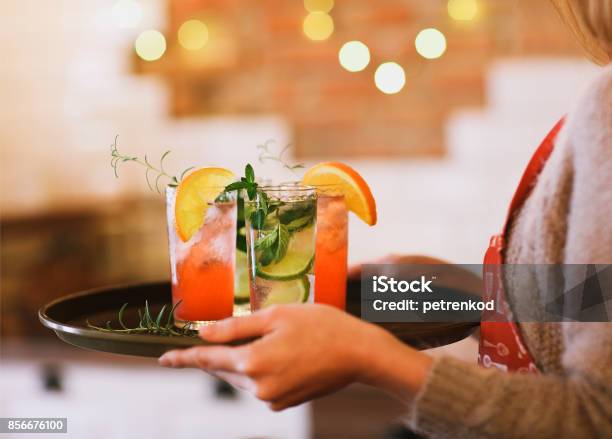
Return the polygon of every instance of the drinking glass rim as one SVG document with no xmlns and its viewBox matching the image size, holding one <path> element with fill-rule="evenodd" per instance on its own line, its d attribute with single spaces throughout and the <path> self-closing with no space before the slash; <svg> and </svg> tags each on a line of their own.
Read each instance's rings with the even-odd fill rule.
<svg viewBox="0 0 612 439">
<path fill-rule="evenodd" d="M 259 186 L 257 191 L 260 191 L 267 196 L 269 200 L 275 200 L 289 202 L 298 202 L 310 200 L 316 200 L 317 196 L 317 192 L 315 187 L 306 185 L 284 185 L 280 184 L 276 185 Z M 251 200 L 244 194 L 244 202 L 250 204 L 259 202 L 259 192 L 255 200 Z"/>
<path fill-rule="evenodd" d="M 318 198 L 334 198 L 339 197 L 346 198 L 345 194 L 340 190 L 345 186 L 341 183 L 325 183 L 323 184 L 319 184 L 307 185 L 314 187 L 316 190 Z M 281 185 L 300 185 L 301 183 L 297 181 L 287 182 L 281 183 Z"/>
<path fill-rule="evenodd" d="M 288 182 L 283 182 L 278 185 L 298 186 L 307 187 L 312 187 L 316 188 L 320 187 L 324 188 L 329 187 L 341 187 L 344 185 L 341 183 L 328 183 L 322 184 L 304 185 L 302 184 L 298 181 L 286 181 Z"/>
<path fill-rule="evenodd" d="M 266 185 L 258 186 L 258 188 L 264 191 L 290 191 L 301 192 L 312 191 L 316 190 L 316 187 L 311 185 L 306 185 L 290 183 L 281 183 L 274 185 Z"/>
</svg>

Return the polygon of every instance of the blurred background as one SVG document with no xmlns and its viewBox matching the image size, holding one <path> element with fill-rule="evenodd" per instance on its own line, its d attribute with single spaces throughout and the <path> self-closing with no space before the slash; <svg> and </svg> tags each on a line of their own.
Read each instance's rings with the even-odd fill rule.
<svg viewBox="0 0 612 439">
<path fill-rule="evenodd" d="M 71 437 L 225 437 L 229 438 L 392 437 L 404 408 L 378 392 L 358 386 L 276 415 L 251 397 L 224 389 L 200 372 L 160 370 L 154 361 L 85 352 L 61 344 L 36 319 L 37 308 L 57 296 L 100 285 L 168 278 L 164 198 L 148 189 L 142 169 L 130 163 L 120 165 L 117 179 L 110 165 L 110 146 L 116 138 L 121 153 L 157 160 L 169 148 L 166 169 L 176 174 L 190 166 L 218 165 L 240 173 L 246 162 L 253 162 L 259 175 L 276 179 L 296 179 L 274 163 L 259 164 L 257 145 L 267 143 L 277 153 L 289 144 L 287 159 L 308 165 L 333 158 L 354 166 L 368 181 L 378 202 L 379 224 L 372 229 L 351 217 L 349 257 L 353 264 L 390 253 L 424 253 L 459 263 L 479 263 L 490 236 L 501 227 L 509 200 L 527 159 L 550 128 L 571 106 L 579 92 L 598 70 L 587 63 L 548 1 L 508 0 L 289 0 L 1 0 L 0 5 L 1 64 L 0 73 L 0 121 L 1 331 L 0 416 L 68 416 Z M 476 342 L 467 340 L 436 351 L 476 361 Z"/>
</svg>

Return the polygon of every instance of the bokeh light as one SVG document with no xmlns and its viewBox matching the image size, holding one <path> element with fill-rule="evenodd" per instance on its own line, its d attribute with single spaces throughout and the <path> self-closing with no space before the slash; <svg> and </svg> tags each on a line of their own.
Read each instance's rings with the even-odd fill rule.
<svg viewBox="0 0 612 439">
<path fill-rule="evenodd" d="M 415 46 L 418 53 L 425 58 L 430 59 L 435 59 L 440 57 L 446 51 L 446 38 L 440 31 L 434 28 L 428 28 L 419 32 L 415 40 Z"/>
<path fill-rule="evenodd" d="M 478 5 L 477 0 L 449 0 L 447 6 L 448 13 L 451 18 L 455 20 L 462 21 L 469 21 L 475 19 L 478 13 Z"/>
<path fill-rule="evenodd" d="M 334 5 L 334 0 L 304 0 L 304 5 L 305 9 L 309 12 L 323 12 L 327 13 L 330 12 Z"/>
<path fill-rule="evenodd" d="M 193 19 L 184 22 L 180 27 L 178 31 L 178 40 L 182 47 L 188 50 L 198 50 L 205 46 L 208 41 L 209 35 L 207 26 L 200 20 Z"/>
<path fill-rule="evenodd" d="M 394 62 L 385 62 L 376 69 L 374 77 L 376 87 L 382 92 L 386 94 L 395 94 L 402 90 L 405 84 L 406 80 L 404 69 L 398 64 Z"/>
<path fill-rule="evenodd" d="M 339 52 L 339 61 L 342 67 L 351 72 L 356 72 L 361 71 L 366 68 L 370 61 L 370 53 L 368 47 L 363 43 L 359 41 L 349 41 L 342 46 Z"/>
<path fill-rule="evenodd" d="M 139 24 L 142 18 L 142 9 L 139 3 L 134 0 L 118 0 L 114 5 L 112 9 L 112 15 L 114 23 L 120 28 L 134 28 Z"/>
<path fill-rule="evenodd" d="M 146 61 L 154 61 L 160 58 L 165 53 L 166 47 L 166 41 L 164 35 L 156 30 L 145 30 L 137 37 L 135 44 L 135 49 L 138 56 Z"/>
<path fill-rule="evenodd" d="M 310 40 L 319 41 L 325 40 L 330 37 L 334 30 L 334 22 L 329 14 L 322 12 L 312 12 L 306 16 L 303 22 L 303 32 Z"/>
</svg>

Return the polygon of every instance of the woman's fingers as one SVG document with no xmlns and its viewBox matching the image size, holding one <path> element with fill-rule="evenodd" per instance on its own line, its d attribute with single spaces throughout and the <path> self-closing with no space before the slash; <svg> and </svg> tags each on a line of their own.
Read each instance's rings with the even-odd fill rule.
<svg viewBox="0 0 612 439">
<path fill-rule="evenodd" d="M 236 340 L 259 336 L 267 332 L 268 322 L 268 313 L 265 311 L 259 311 L 247 316 L 229 318 L 201 328 L 199 333 L 202 338 L 210 342 L 217 343 L 224 343 Z"/>
<path fill-rule="evenodd" d="M 179 368 L 190 367 L 216 371 L 224 371 L 238 373 L 242 373 L 244 370 L 245 356 L 245 347 L 209 346 L 211 347 L 197 347 L 181 350 L 176 350 L 170 351 L 161 356 L 158 360 L 161 366 Z"/>
</svg>

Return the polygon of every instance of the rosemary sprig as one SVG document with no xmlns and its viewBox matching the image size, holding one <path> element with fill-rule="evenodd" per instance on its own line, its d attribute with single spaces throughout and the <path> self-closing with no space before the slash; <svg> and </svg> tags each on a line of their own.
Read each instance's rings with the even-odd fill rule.
<svg viewBox="0 0 612 439">
<path fill-rule="evenodd" d="M 104 327 L 93 325 L 87 318 L 86 323 L 87 327 L 93 329 L 104 332 L 131 334 L 149 334 L 165 336 L 183 336 L 196 337 L 198 333 L 191 329 L 192 322 L 188 322 L 181 328 L 175 327 L 173 316 L 175 310 L 180 303 L 180 301 L 173 305 L 164 320 L 164 315 L 168 306 L 165 304 L 154 318 L 151 312 L 148 301 L 145 301 L 144 310 L 138 309 L 139 321 L 138 326 L 130 328 L 124 322 L 123 317 L 128 304 L 125 302 L 118 312 L 117 320 L 121 328 L 112 328 L 110 320 L 106 322 Z"/>
<path fill-rule="evenodd" d="M 263 164 L 267 161 L 275 161 L 281 164 L 283 168 L 285 168 L 291 171 L 297 175 L 296 170 L 304 168 L 305 166 L 303 163 L 291 164 L 287 162 L 284 158 L 285 153 L 289 150 L 291 144 L 287 144 L 280 152 L 278 155 L 274 154 L 270 149 L 270 145 L 275 141 L 270 139 L 261 144 L 257 144 L 257 149 L 259 150 L 259 154 L 258 158 L 259 162 Z"/>
<path fill-rule="evenodd" d="M 145 154 L 143 160 L 135 156 L 124 155 L 119 152 L 117 145 L 118 134 L 115 138 L 114 143 L 110 146 L 111 152 L 111 163 L 115 176 L 118 177 L 118 173 L 117 171 L 119 163 L 124 162 L 135 162 L 146 168 L 145 178 L 148 186 L 151 191 L 155 190 L 159 193 L 161 193 L 160 186 L 160 180 L 166 177 L 169 181 L 168 186 L 173 187 L 177 187 L 180 182 L 188 171 L 194 169 L 194 167 L 190 167 L 184 170 L 179 177 L 167 173 L 164 168 L 164 161 L 171 152 L 170 150 L 165 151 L 162 155 L 159 161 L 159 167 L 152 165 Z M 151 181 L 151 172 L 155 177 L 153 185 Z"/>
</svg>

